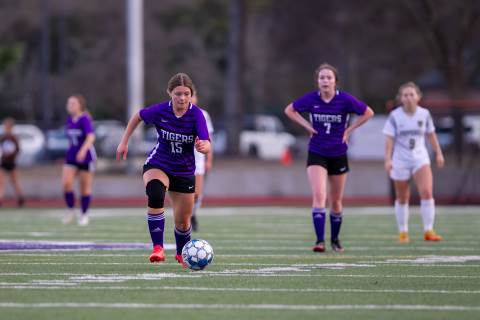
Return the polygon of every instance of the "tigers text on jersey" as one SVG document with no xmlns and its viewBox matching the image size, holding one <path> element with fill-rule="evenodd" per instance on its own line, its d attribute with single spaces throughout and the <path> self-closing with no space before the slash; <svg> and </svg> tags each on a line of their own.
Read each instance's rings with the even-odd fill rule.
<svg viewBox="0 0 480 320">
<path fill-rule="evenodd" d="M 298 113 L 307 112 L 310 114 L 310 120 L 313 127 L 317 132 L 310 140 L 309 145 L 309 151 L 327 157 L 333 157 L 345 155 L 347 152 L 347 145 L 342 141 L 345 130 L 348 125 L 349 115 L 353 113 L 360 115 L 364 114 L 367 108 L 366 104 L 347 93 L 343 92 L 337 91 L 331 101 L 325 102 L 318 91 L 314 91 L 307 94 L 293 102 L 293 107 Z"/>
<path fill-rule="evenodd" d="M 414 114 L 410 115 L 405 112 L 403 107 L 399 107 L 391 112 L 383 129 L 383 133 L 394 138 L 394 142 L 392 162 L 406 165 L 414 161 L 421 161 L 430 162 L 428 153 L 425 144 L 425 134 L 435 132 L 435 128 L 433 122 L 430 112 L 425 108 L 418 106 Z"/>
<path fill-rule="evenodd" d="M 74 120 L 70 115 L 68 118 L 66 124 L 66 131 L 69 141 L 69 148 L 66 155 L 66 163 L 76 163 L 76 157 L 78 152 L 84 143 L 86 138 L 89 133 L 94 133 L 92 121 L 88 115 L 84 113 L 81 116 Z M 87 152 L 85 159 L 82 164 L 87 164 L 97 159 L 95 152 L 93 145 Z"/>
<path fill-rule="evenodd" d="M 205 119 L 201 109 L 191 103 L 185 114 L 178 118 L 174 113 L 171 100 L 142 109 L 139 114 L 141 119 L 147 124 L 151 124 L 155 125 L 158 136 L 158 142 L 150 153 L 144 164 L 152 165 L 161 169 L 166 173 L 175 176 L 193 176 L 195 169 L 194 144 L 196 137 L 202 140 L 209 140 L 209 135 Z"/>
</svg>

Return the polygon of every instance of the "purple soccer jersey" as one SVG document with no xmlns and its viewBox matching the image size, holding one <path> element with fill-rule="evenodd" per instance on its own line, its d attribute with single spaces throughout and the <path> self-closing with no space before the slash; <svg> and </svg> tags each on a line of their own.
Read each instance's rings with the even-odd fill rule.
<svg viewBox="0 0 480 320">
<path fill-rule="evenodd" d="M 86 137 L 89 133 L 94 133 L 92 121 L 88 115 L 82 114 L 75 122 L 71 116 L 68 117 L 66 124 L 66 131 L 69 141 L 69 148 L 66 154 L 66 162 L 73 164 L 77 163 L 76 158 L 78 152 L 85 141 Z M 87 164 L 95 160 L 96 157 L 93 145 L 87 152 L 85 159 L 81 164 Z"/>
<path fill-rule="evenodd" d="M 158 137 L 158 142 L 148 156 L 144 165 L 151 165 L 161 169 L 168 174 L 176 176 L 193 176 L 195 170 L 194 143 L 197 136 L 201 140 L 209 140 L 209 135 L 205 119 L 200 108 L 191 103 L 186 113 L 182 116 L 178 117 L 174 114 L 172 102 L 168 101 L 145 108 L 140 111 L 140 118 L 147 124 L 155 125 Z"/>
<path fill-rule="evenodd" d="M 312 136 L 309 143 L 309 152 L 315 153 L 327 157 L 333 157 L 345 155 L 347 152 L 347 145 L 342 142 L 343 135 L 348 124 L 349 116 L 352 112 L 360 116 L 366 111 L 367 105 L 363 102 L 344 92 L 336 91 L 335 95 L 331 101 L 327 103 L 322 99 L 319 92 L 315 91 L 307 94 L 293 102 L 293 107 L 298 113 L 308 112 L 310 115 L 310 120 L 313 127 L 318 133 Z"/>
</svg>

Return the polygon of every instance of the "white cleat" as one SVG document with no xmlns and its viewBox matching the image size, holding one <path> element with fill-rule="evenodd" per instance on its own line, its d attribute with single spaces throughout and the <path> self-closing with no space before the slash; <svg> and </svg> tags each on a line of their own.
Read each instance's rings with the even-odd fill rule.
<svg viewBox="0 0 480 320">
<path fill-rule="evenodd" d="M 74 209 L 68 209 L 64 214 L 62 219 L 62 223 L 66 225 L 67 224 L 69 224 L 73 222 L 75 218 L 76 214 Z"/>
<path fill-rule="evenodd" d="M 78 220 L 78 225 L 81 226 L 88 226 L 89 222 L 89 216 L 85 214 L 83 214 L 83 216 L 82 214 Z"/>
</svg>

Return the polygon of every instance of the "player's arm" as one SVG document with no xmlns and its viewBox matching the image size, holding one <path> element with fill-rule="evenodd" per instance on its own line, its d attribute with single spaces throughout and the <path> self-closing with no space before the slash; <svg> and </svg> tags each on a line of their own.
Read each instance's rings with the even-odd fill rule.
<svg viewBox="0 0 480 320">
<path fill-rule="evenodd" d="M 128 151 L 128 142 L 130 138 L 134 131 L 142 120 L 140 117 L 139 112 L 136 112 L 131 118 L 128 123 L 123 136 L 122 137 L 121 141 L 117 148 L 116 157 L 117 161 L 121 159 L 126 160 L 127 155 Z"/>
<path fill-rule="evenodd" d="M 349 138 L 351 134 L 354 130 L 362 125 L 374 116 L 374 112 L 368 105 L 364 113 L 356 118 L 356 120 L 345 130 L 342 141 L 345 143 L 348 143 Z"/>
<path fill-rule="evenodd" d="M 84 142 L 78 152 L 76 158 L 77 161 L 82 162 L 85 160 L 86 155 L 88 151 L 93 145 L 95 141 L 95 134 L 92 132 L 87 134 Z"/>
<path fill-rule="evenodd" d="M 387 172 L 390 172 L 392 168 L 392 158 L 394 142 L 394 137 L 390 136 L 391 135 L 386 135 L 385 150 L 385 160 L 384 167 Z"/>
<path fill-rule="evenodd" d="M 432 133 L 427 133 L 427 136 L 428 140 L 432 147 L 435 154 L 435 159 L 437 167 L 441 168 L 443 167 L 445 162 L 442 150 L 441 149 L 437 136 L 435 132 L 430 132 Z"/>
<path fill-rule="evenodd" d="M 197 137 L 195 141 L 195 147 L 198 152 L 208 155 L 211 151 L 211 144 L 209 140 L 201 140 Z"/>
<path fill-rule="evenodd" d="M 307 130 L 310 135 L 317 134 L 318 132 L 312 127 L 311 123 L 304 118 L 293 108 L 293 104 L 291 102 L 284 110 L 285 113 L 287 117 Z"/>
<path fill-rule="evenodd" d="M 206 170 L 208 171 L 212 168 L 213 164 L 213 158 L 214 158 L 212 141 L 210 139 L 210 147 L 211 151 L 206 154 Z"/>
</svg>

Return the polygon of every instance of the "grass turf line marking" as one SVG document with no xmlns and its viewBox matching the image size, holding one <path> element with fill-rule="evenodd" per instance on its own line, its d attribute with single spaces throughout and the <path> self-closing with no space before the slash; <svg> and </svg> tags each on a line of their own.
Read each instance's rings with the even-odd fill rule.
<svg viewBox="0 0 480 320">
<path fill-rule="evenodd" d="M 394 310 L 417 311 L 480 311 L 480 306 L 448 305 L 347 305 L 300 305 L 290 304 L 286 305 L 278 304 L 167 304 L 121 303 L 27 303 L 1 302 L 0 308 L 110 308 L 133 309 L 231 309 L 254 310 L 289 310 L 300 311 L 323 310 Z"/>
<path fill-rule="evenodd" d="M 75 290 L 127 290 L 131 291 L 152 290 L 196 291 L 231 292 L 261 292 L 294 293 L 309 293 L 313 292 L 326 293 L 387 293 L 410 294 L 480 294 L 480 290 L 436 290 L 396 289 L 366 289 L 346 288 L 342 289 L 328 288 L 304 288 L 300 289 L 284 288 L 223 288 L 201 287 L 189 287 L 157 286 L 153 287 L 131 286 L 79 286 L 75 283 L 60 283 L 56 284 L 53 282 L 48 286 L 44 284 L 40 286 L 33 285 L 29 283 L 10 283 L 7 285 L 4 283 L 0 283 L 0 289 L 30 289 L 53 290 L 66 290 L 70 289 Z"/>
</svg>

